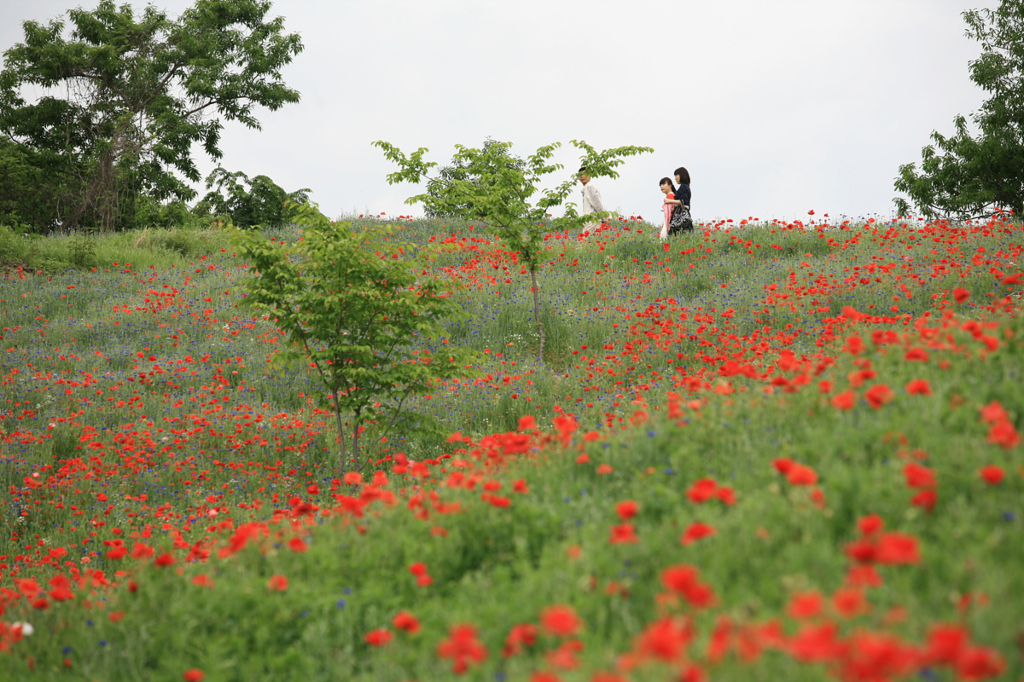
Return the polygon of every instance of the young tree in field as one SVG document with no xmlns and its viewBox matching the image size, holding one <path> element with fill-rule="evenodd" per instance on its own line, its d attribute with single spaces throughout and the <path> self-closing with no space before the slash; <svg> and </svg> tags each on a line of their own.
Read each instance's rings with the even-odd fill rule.
<svg viewBox="0 0 1024 682">
<path fill-rule="evenodd" d="M 332 223 L 311 205 L 297 208 L 297 223 L 304 226 L 301 239 L 291 247 L 270 241 L 255 231 L 236 231 L 241 253 L 251 262 L 253 275 L 245 284 L 245 303 L 268 314 L 291 342 L 281 357 L 313 368 L 325 386 L 339 436 L 341 468 L 350 460 L 345 442 L 351 441 L 351 460 L 360 461 L 360 435 L 367 423 L 393 422 L 409 412 L 405 406 L 409 397 L 429 391 L 440 381 L 473 374 L 467 367 L 474 357 L 467 351 L 445 346 L 443 353 L 433 354 L 426 347 L 428 340 L 438 343 L 444 335 L 443 321 L 463 315 L 460 306 L 433 280 L 421 278 L 426 268 L 410 255 L 408 246 L 388 239 L 389 227 L 354 230 L 346 223 Z M 427 419 L 426 415 L 416 414 L 415 419 Z"/>
<path fill-rule="evenodd" d="M 406 203 L 422 203 L 427 213 L 435 215 L 461 215 L 482 220 L 517 254 L 530 276 L 533 299 L 533 315 L 539 339 L 539 357 L 543 363 L 545 337 L 541 318 L 537 273 L 543 264 L 544 234 L 565 229 L 574 234 L 586 223 L 607 215 L 578 215 L 572 202 L 566 205 L 564 217 L 550 218 L 549 211 L 565 203 L 576 187 L 576 174 L 552 189 L 540 191 L 540 185 L 546 176 L 563 169 L 562 165 L 551 161 L 559 142 L 544 146 L 524 160 L 509 156 L 510 143 L 493 141 L 480 149 L 457 145 L 452 161 L 452 167 L 472 169 L 472 173 L 447 177 L 430 176 L 430 171 L 438 164 L 422 159 L 427 149 L 421 148 L 407 156 L 388 142 L 378 141 L 372 144 L 382 149 L 386 157 L 398 165 L 400 170 L 387 176 L 389 184 L 426 181 L 428 192 L 408 198 Z M 571 140 L 572 145 L 582 151 L 581 164 L 591 177 L 618 177 L 617 167 L 624 162 L 623 157 L 652 152 L 651 148 L 630 146 L 598 151 L 583 141 Z M 510 157 L 519 163 L 509 163 Z"/>
<path fill-rule="evenodd" d="M 1024 5 L 1018 0 L 1002 0 L 998 8 L 965 11 L 963 15 L 968 26 L 967 35 L 982 44 L 982 56 L 970 63 L 970 78 L 991 96 L 971 118 L 978 128 L 978 135 L 971 135 L 965 116 L 955 118 L 956 135 L 947 138 L 936 131 L 931 136 L 934 144 L 923 148 L 920 174 L 913 163 L 901 166 L 894 188 L 904 193 L 924 216 L 969 219 L 989 215 L 995 207 L 1011 208 L 1018 218 L 1024 213 Z M 894 203 L 901 214 L 910 214 L 910 203 L 898 197 Z"/>
<path fill-rule="evenodd" d="M 17 193 L 0 192 L 0 217 L 34 223 L 38 230 L 87 224 L 109 229 L 130 226 L 137 198 L 190 200 L 196 193 L 175 172 L 194 182 L 201 179 L 192 158 L 192 144 L 199 144 L 212 158 L 219 158 L 222 120 L 238 121 L 251 128 L 260 127 L 252 109 L 258 104 L 273 110 L 299 99 L 299 93 L 284 84 L 279 70 L 304 48 L 297 34 L 284 34 L 282 17 L 267 20 L 270 0 L 199 0 L 175 20 L 150 4 L 137 18 L 129 4 L 118 6 L 111 0 L 102 0 L 95 10 L 75 9 L 67 13 L 73 28 L 66 36 L 63 22 L 55 20 L 45 25 L 31 21 L 23 23 L 25 42 L 6 50 L 0 82 L 0 165 L 13 179 L 40 177 L 43 183 L 21 182 Z"/>
</svg>

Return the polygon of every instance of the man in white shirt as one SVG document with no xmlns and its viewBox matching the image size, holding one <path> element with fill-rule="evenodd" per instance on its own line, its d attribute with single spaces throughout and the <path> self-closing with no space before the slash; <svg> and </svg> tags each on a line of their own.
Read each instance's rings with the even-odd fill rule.
<svg viewBox="0 0 1024 682">
<path fill-rule="evenodd" d="M 599 190 L 594 185 L 591 181 L 591 177 L 587 173 L 587 168 L 583 167 L 578 170 L 579 175 L 579 179 L 583 186 L 582 191 L 581 214 L 584 215 L 596 212 L 603 212 L 604 209 Z M 580 236 L 584 237 L 595 232 L 600 225 L 600 221 L 589 222 L 584 225 Z"/>
</svg>

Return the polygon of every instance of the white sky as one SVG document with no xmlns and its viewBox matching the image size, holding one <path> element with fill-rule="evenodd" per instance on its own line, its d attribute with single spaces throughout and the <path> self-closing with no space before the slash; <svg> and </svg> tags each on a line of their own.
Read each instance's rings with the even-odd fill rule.
<svg viewBox="0 0 1024 682">
<path fill-rule="evenodd" d="M 974 112 L 986 97 L 968 78 L 968 62 L 979 55 L 979 46 L 965 37 L 964 9 L 997 6 L 996 0 L 545 0 L 410 0 L 276 0 L 270 14 L 285 16 L 286 31 L 300 33 L 306 49 L 283 71 L 286 83 L 302 92 L 302 101 L 274 112 L 259 111 L 262 133 L 228 124 L 222 142 L 225 168 L 269 176 L 288 191 L 308 186 L 324 213 L 422 214 L 402 202 L 418 189 L 409 185 L 388 186 L 385 175 L 396 170 L 370 142 L 383 138 L 407 152 L 427 146 L 429 159 L 447 164 L 457 143 L 478 147 L 487 136 L 514 143 L 513 152 L 526 157 L 542 144 L 561 141 L 565 178 L 579 166 L 569 139 L 582 139 L 599 148 L 633 145 L 654 147 L 655 153 L 627 159 L 619 179 L 596 179 L 608 209 L 653 220 L 660 218 L 658 180 L 682 164 L 691 171 L 694 219 L 803 218 L 810 209 L 833 216 L 890 216 L 898 165 L 918 161 L 932 130 L 952 134 L 954 115 Z M 77 6 L 95 7 L 97 3 L 71 0 L 1 0 L 0 52 L 23 40 L 22 20 L 48 21 Z M 182 0 L 156 0 L 174 16 L 193 3 Z M 196 149 L 203 176 L 217 165 Z"/>
</svg>

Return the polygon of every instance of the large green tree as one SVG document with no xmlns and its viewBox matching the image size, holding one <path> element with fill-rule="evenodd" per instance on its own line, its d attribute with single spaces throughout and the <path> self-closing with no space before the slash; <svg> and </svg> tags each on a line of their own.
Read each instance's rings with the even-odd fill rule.
<svg viewBox="0 0 1024 682">
<path fill-rule="evenodd" d="M 175 20 L 151 4 L 137 15 L 130 5 L 103 0 L 95 10 L 69 10 L 70 33 L 62 20 L 23 23 L 25 41 L 5 51 L 0 82 L 0 168 L 6 191 L 0 193 L 0 220 L 28 222 L 39 229 L 85 225 L 109 229 L 130 226 L 139 197 L 188 200 L 196 193 L 184 180 L 199 182 L 200 176 L 192 155 L 192 144 L 199 144 L 212 158 L 221 158 L 220 141 L 224 121 L 237 121 L 253 129 L 261 127 L 253 112 L 257 105 L 274 110 L 299 99 L 299 93 L 284 84 L 280 71 L 303 47 L 297 34 L 285 34 L 282 17 L 267 19 L 270 0 L 199 0 Z M 26 93 L 39 93 L 29 102 Z"/>
<path fill-rule="evenodd" d="M 981 44 L 982 55 L 970 63 L 970 79 L 991 95 L 971 118 L 977 130 L 972 134 L 967 119 L 961 115 L 955 119 L 955 135 L 947 137 L 937 132 L 932 133 L 933 144 L 923 148 L 920 173 L 914 163 L 901 166 L 894 188 L 910 197 L 895 199 L 897 210 L 904 215 L 911 213 L 911 202 L 924 216 L 963 219 L 978 218 L 989 214 L 996 208 L 1011 209 L 1019 218 L 1024 212 L 1024 5 L 1018 0 L 1003 0 L 997 9 L 966 10 L 963 15 L 968 27 L 966 34 Z"/>
</svg>

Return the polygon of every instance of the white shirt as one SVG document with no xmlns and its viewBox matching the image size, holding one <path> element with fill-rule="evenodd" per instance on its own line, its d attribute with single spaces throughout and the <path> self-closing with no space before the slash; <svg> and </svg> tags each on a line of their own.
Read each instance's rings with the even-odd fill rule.
<svg viewBox="0 0 1024 682">
<path fill-rule="evenodd" d="M 591 180 L 582 187 L 582 214 L 604 211 L 603 205 L 599 191 Z"/>
</svg>

